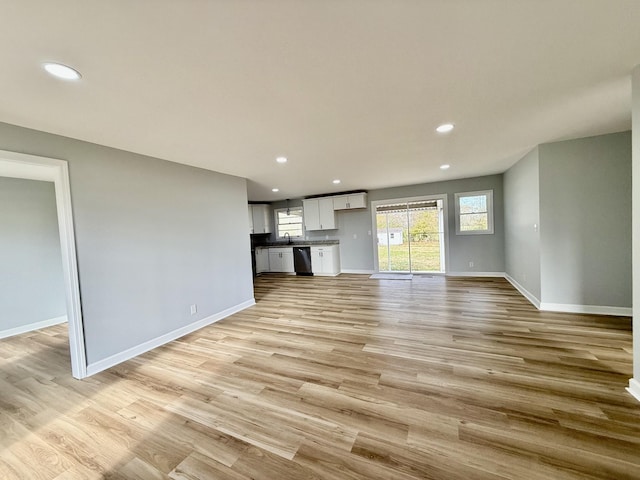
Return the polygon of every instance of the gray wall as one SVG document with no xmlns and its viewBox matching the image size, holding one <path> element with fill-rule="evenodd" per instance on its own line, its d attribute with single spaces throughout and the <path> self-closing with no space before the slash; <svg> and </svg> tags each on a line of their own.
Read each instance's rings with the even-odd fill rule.
<svg viewBox="0 0 640 480">
<path fill-rule="evenodd" d="M 65 297 L 54 185 L 52 182 L 48 182 L 0 177 L 0 332 L 49 320 L 66 315 Z"/>
<path fill-rule="evenodd" d="M 625 307 L 632 306 L 631 284 L 631 132 L 620 133 L 540 145 L 539 150 L 540 178 L 540 201 L 542 301 L 548 303 Z"/>
<path fill-rule="evenodd" d="M 87 358 L 91 364 L 252 299 L 253 295 L 248 229 L 246 183 L 243 179 L 6 124 L 0 124 L 0 149 L 68 160 L 69 167 Z M 192 316 L 189 310 L 191 304 L 198 304 L 198 313 Z"/>
<path fill-rule="evenodd" d="M 505 231 L 505 259 L 506 273 L 531 294 L 540 302 L 541 296 L 540 260 L 540 208 L 539 185 L 539 152 L 537 147 L 504 174 L 504 209 Z"/>
<path fill-rule="evenodd" d="M 449 246 L 449 264 L 447 268 L 447 273 L 464 272 L 497 272 L 501 273 L 505 271 L 504 256 L 503 176 L 501 174 L 442 182 L 384 189 L 370 191 L 369 201 L 426 195 L 447 194 L 448 212 Z M 455 235 L 455 207 L 454 194 L 480 190 L 493 190 L 494 222 L 494 234 L 486 235 Z M 474 268 L 469 267 L 469 261 L 474 261 Z M 371 257 L 373 257 L 373 247 L 371 242 Z"/>
<path fill-rule="evenodd" d="M 446 272 L 504 272 L 504 249 L 503 184 L 502 174 L 482 177 L 374 190 L 369 191 L 367 199 L 369 206 L 371 201 L 441 194 L 447 194 L 449 239 L 449 264 Z M 370 207 L 365 210 L 341 211 L 337 212 L 337 230 L 321 232 L 307 232 L 307 239 L 335 239 L 340 241 L 341 269 L 349 271 L 368 272 L 374 270 L 374 245 L 372 237 L 372 216 Z M 494 225 L 495 233 L 491 235 L 455 235 L 455 220 L 454 193 L 493 189 L 494 213 Z M 281 202 L 274 204 L 274 208 L 281 208 L 287 204 Z M 292 200 L 290 206 L 301 204 L 301 200 Z M 469 261 L 474 261 L 474 268 L 469 267 Z"/>
</svg>

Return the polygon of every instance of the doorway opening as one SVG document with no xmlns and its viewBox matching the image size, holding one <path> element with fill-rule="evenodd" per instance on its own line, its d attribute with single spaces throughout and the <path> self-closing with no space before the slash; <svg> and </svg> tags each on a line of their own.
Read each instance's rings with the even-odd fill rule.
<svg viewBox="0 0 640 480">
<path fill-rule="evenodd" d="M 381 272 L 408 273 L 444 273 L 446 269 L 446 251 L 445 247 L 446 229 L 445 215 L 446 203 L 446 197 L 439 196 L 375 202 L 374 223 L 376 230 L 376 234 L 374 238 L 376 242 L 376 271 Z"/>
<path fill-rule="evenodd" d="M 66 161 L 0 150 L 0 176 L 31 180 L 50 181 L 54 183 L 56 205 L 62 262 L 66 309 L 68 325 L 72 374 L 75 378 L 83 378 L 87 376 L 86 355 L 80 301 L 79 281 L 78 277 L 76 253 L 68 169 L 68 165 Z"/>
</svg>

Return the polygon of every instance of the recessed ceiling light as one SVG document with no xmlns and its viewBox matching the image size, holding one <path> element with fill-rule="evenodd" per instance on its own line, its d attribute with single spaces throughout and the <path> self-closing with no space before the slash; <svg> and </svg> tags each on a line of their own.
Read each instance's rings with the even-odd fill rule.
<svg viewBox="0 0 640 480">
<path fill-rule="evenodd" d="M 272 188 L 272 192 L 279 192 L 279 189 L 277 188 Z"/>
<path fill-rule="evenodd" d="M 454 128 L 454 124 L 450 123 L 444 123 L 446 124 L 439 125 L 436 129 L 437 132 L 440 133 L 447 133 L 453 130 Z"/>
<path fill-rule="evenodd" d="M 331 182 L 334 184 L 340 184 L 341 182 L 341 180 L 337 179 L 335 179 Z"/>
<path fill-rule="evenodd" d="M 47 72 L 56 77 L 67 80 L 77 80 L 81 78 L 81 74 L 76 70 L 68 66 L 62 64 L 56 63 L 46 63 L 42 66 Z"/>
<path fill-rule="evenodd" d="M 441 171 L 442 170 L 446 170 L 450 168 L 450 165 L 448 164 L 444 164 L 440 166 Z"/>
<path fill-rule="evenodd" d="M 287 158 L 282 156 L 278 157 L 276 159 L 277 164 L 278 163 L 283 164 L 287 162 Z"/>
</svg>

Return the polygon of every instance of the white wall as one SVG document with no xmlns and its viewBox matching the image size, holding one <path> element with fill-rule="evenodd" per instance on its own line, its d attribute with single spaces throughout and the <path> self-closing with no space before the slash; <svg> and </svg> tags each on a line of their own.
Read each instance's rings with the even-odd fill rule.
<svg viewBox="0 0 640 480">
<path fill-rule="evenodd" d="M 66 319 L 66 312 L 60 243 L 57 218 L 54 185 L 50 182 L 0 177 L 0 338 L 8 335 L 40 328 L 46 324 L 58 323 Z"/>
</svg>

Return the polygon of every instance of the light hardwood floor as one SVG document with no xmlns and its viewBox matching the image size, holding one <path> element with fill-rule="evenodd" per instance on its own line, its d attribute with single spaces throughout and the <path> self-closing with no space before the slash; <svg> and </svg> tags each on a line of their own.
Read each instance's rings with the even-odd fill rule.
<svg viewBox="0 0 640 480">
<path fill-rule="evenodd" d="M 640 404 L 624 390 L 631 373 L 631 319 L 600 316 L 539 313 L 503 279 L 483 280 L 417 277 L 412 280 L 370 280 L 366 276 L 346 275 L 335 278 L 268 276 L 256 278 L 256 306 L 82 382 L 71 378 L 66 328 L 57 327 L 0 341 L 0 479 L 12 479 L 310 479 L 640 479 Z"/>
</svg>

